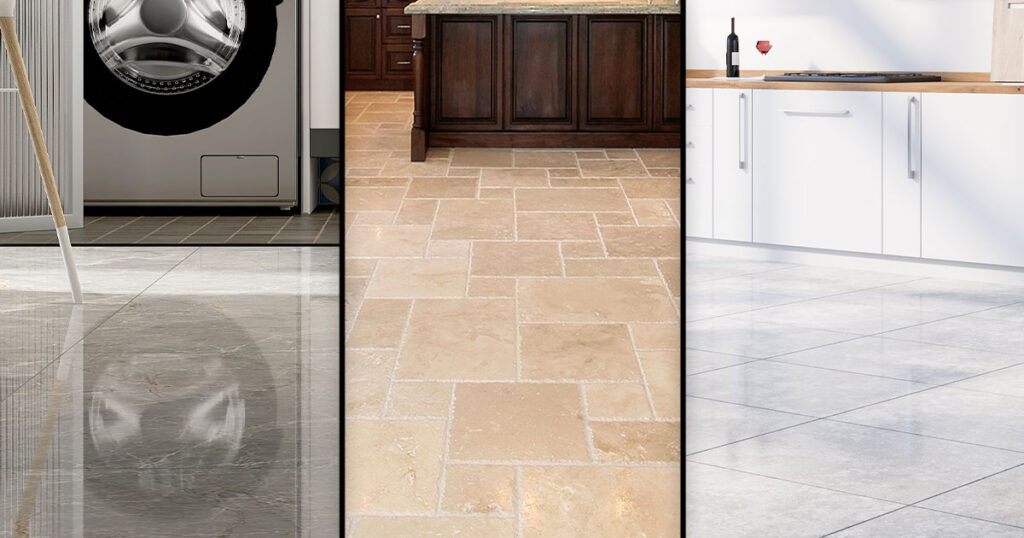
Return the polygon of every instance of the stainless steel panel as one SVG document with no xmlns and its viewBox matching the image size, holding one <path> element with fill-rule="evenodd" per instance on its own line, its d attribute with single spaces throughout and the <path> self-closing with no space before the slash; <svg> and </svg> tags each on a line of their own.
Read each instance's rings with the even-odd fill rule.
<svg viewBox="0 0 1024 538">
<path fill-rule="evenodd" d="M 276 197 L 279 190 L 279 159 L 275 156 L 212 156 L 208 155 L 201 158 L 201 192 L 204 197 Z"/>
</svg>

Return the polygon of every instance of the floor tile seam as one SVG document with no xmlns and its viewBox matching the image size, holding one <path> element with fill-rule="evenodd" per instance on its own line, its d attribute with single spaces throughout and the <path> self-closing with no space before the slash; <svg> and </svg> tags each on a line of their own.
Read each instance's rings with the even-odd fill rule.
<svg viewBox="0 0 1024 538">
<path fill-rule="evenodd" d="M 127 226 L 143 218 L 141 215 L 136 217 L 130 221 L 123 224 L 87 242 L 86 244 L 99 242 L 103 238 L 126 227 Z"/>
<path fill-rule="evenodd" d="M 849 420 L 842 420 L 831 417 L 823 417 L 822 420 L 837 423 L 865 427 L 897 433 L 905 434 L 923 438 L 932 439 L 985 448 L 1020 454 L 1024 458 L 1024 449 L 1014 449 L 978 443 L 945 437 L 903 430 L 897 428 L 881 426 L 856 422 Z"/>
<path fill-rule="evenodd" d="M 357 324 L 359 315 L 367 298 L 366 290 L 364 290 L 352 315 L 351 324 L 347 331 L 343 343 L 347 349 L 347 344 Z M 365 277 L 367 290 L 376 274 L 377 270 L 380 264 L 376 262 L 368 277 Z M 352 277 L 355 278 L 362 278 L 360 277 Z"/>
<path fill-rule="evenodd" d="M 337 206 L 335 206 L 327 217 L 314 238 L 313 241 L 315 244 L 323 234 L 331 220 L 331 219 L 337 210 Z M 231 236 L 228 240 L 229 241 L 238 233 L 248 225 L 246 222 L 246 225 L 239 229 L 240 230 Z M 252 218 L 255 219 L 255 217 Z"/>
<path fill-rule="evenodd" d="M 466 279 L 463 297 L 466 298 L 470 298 L 470 284 L 473 277 L 472 265 L 474 250 L 474 241 L 470 240 L 468 247 L 469 252 L 466 261 L 467 268 L 466 271 Z M 429 239 L 428 241 L 428 250 L 429 248 Z"/>
<path fill-rule="evenodd" d="M 44 365 L 32 376 L 26 379 L 20 384 L 0 400 L 0 405 L 5 401 L 57 361 L 63 358 L 66 353 L 81 343 L 98 329 L 119 313 L 127 306 L 136 300 L 144 293 L 168 274 L 183 263 L 202 247 L 194 247 L 193 250 L 185 255 L 169 269 L 159 276 L 142 290 L 130 298 L 79 338 L 68 347 Z"/>
<path fill-rule="evenodd" d="M 817 420 L 823 420 L 825 417 L 792 411 L 772 408 L 745 403 L 741 403 L 704 396 L 683 393 L 683 398 L 692 398 L 720 403 L 727 404 L 777 413 Z"/>
<path fill-rule="evenodd" d="M 663 272 L 657 258 L 651 258 L 663 288 L 667 295 L 676 312 L 676 316 L 682 320 L 684 306 L 682 303 L 683 297 L 677 299 L 673 293 Z M 683 295 L 682 290 L 680 295 Z"/>
<path fill-rule="evenodd" d="M 381 412 L 381 417 L 386 416 L 388 408 L 390 408 L 393 394 L 393 387 L 399 367 L 401 354 L 404 349 L 416 302 L 414 299 L 409 305 L 399 342 L 399 346 L 395 353 L 394 363 L 389 378 L 385 398 Z"/>
<path fill-rule="evenodd" d="M 798 366 L 854 375 L 872 377 L 895 381 L 899 381 L 924 385 L 939 385 L 936 383 L 931 383 L 890 376 L 853 371 L 839 368 L 834 368 L 826 366 L 808 364 L 792 362 L 788 362 L 778 357 L 769 357 L 760 361 L 791 366 Z"/>
<path fill-rule="evenodd" d="M 515 534 L 515 538 L 523 538 L 525 521 L 523 513 L 524 495 L 524 488 L 522 474 L 522 467 L 518 465 L 514 467 L 515 503 L 514 513 L 516 522 Z"/>
<path fill-rule="evenodd" d="M 643 388 L 648 405 L 651 418 L 657 418 L 659 416 L 654 402 L 651 389 L 647 380 L 640 355 L 636 348 L 636 344 L 631 325 L 626 324 L 627 335 L 630 342 L 630 346 L 640 377 L 640 381 Z"/>
<path fill-rule="evenodd" d="M 513 278 L 513 293 L 514 323 L 514 328 L 515 348 L 514 352 L 515 364 L 515 380 L 519 383 L 522 379 L 522 322 L 520 318 L 520 310 L 519 299 L 520 295 L 519 282 L 519 278 Z"/>
<path fill-rule="evenodd" d="M 603 467 L 626 468 L 679 468 L 681 465 L 679 461 L 656 461 L 634 462 L 593 462 L 582 460 L 560 460 L 556 459 L 544 460 L 495 460 L 473 459 L 455 459 L 449 458 L 448 463 L 452 465 L 472 465 L 520 467 Z"/>
<path fill-rule="evenodd" d="M 743 362 L 712 368 L 707 370 L 703 370 L 696 372 L 688 373 L 687 375 L 684 371 L 684 378 L 686 378 L 697 375 L 701 374 L 708 373 L 743 365 L 748 364 L 755 362 L 766 360 L 767 359 L 758 359 L 749 359 Z M 697 350 L 700 351 L 707 351 L 705 350 Z"/>
<path fill-rule="evenodd" d="M 446 475 L 450 453 L 451 439 L 451 430 L 454 419 L 454 414 L 456 399 L 456 384 L 452 383 L 450 389 L 449 403 L 444 436 L 441 466 L 437 485 L 438 497 L 436 505 L 435 513 L 440 514 L 443 510 L 443 502 L 445 494 L 446 484 Z"/>
<path fill-rule="evenodd" d="M 877 374 L 870 374 L 843 369 L 789 362 L 775 358 L 758 359 L 758 360 L 791 365 L 806 366 L 841 372 L 878 377 L 900 381 L 906 381 L 921 384 L 940 386 L 945 386 L 957 383 L 971 379 L 975 377 L 982 376 L 1018 366 L 1024 365 L 1024 361 L 1020 361 L 993 369 L 966 375 L 963 377 L 940 383 L 930 383 L 909 379 Z M 995 392 L 988 390 L 954 387 L 961 390 L 1004 396 L 1012 398 L 1024 399 L 1024 396 L 1018 395 Z"/>
<path fill-rule="evenodd" d="M 277 231 L 273 235 L 268 241 L 268 244 L 273 242 L 288 225 L 293 219 L 295 215 L 289 215 L 289 216 Z"/>
<path fill-rule="evenodd" d="M 426 242 L 424 249 L 424 258 L 428 256 L 430 252 L 430 246 L 433 240 L 432 238 L 437 226 L 437 221 L 441 206 L 441 200 L 439 200 L 435 206 L 433 216 L 429 228 L 428 236 Z M 407 192 L 409 187 L 406 187 Z"/>
<path fill-rule="evenodd" d="M 146 234 L 139 239 L 134 242 L 135 244 L 139 244 L 147 238 L 155 234 L 169 225 L 177 221 L 183 217 L 181 216 L 175 216 L 174 218 Z"/>
<path fill-rule="evenodd" d="M 867 499 L 898 505 L 900 509 L 908 507 L 913 505 L 904 502 L 852 492 L 840 489 L 788 479 L 747 470 L 710 463 L 693 460 L 687 458 L 685 462 L 729 471 L 798 485 Z"/>
<path fill-rule="evenodd" d="M 688 281 L 684 283 L 688 285 L 695 284 L 701 284 L 711 282 L 715 282 L 731 278 L 746 277 L 770 272 L 779 271 L 783 269 L 791 268 L 793 266 L 785 266 L 783 267 L 779 267 L 755 271 L 747 273 L 731 274 L 725 275 L 704 280 Z"/>
<path fill-rule="evenodd" d="M 253 216 L 243 224 L 236 229 L 225 241 L 225 243 L 229 242 L 236 236 L 245 228 L 256 219 L 256 216 Z M 320 236 L 319 231 L 318 234 L 314 237 L 313 242 Z M 321 233 L 323 229 L 321 226 Z"/>
<path fill-rule="evenodd" d="M 883 517 L 907 508 L 911 505 L 905 505 L 882 513 L 859 522 L 849 525 L 823 535 L 819 538 L 826 538 L 835 535 L 835 534 Z"/>
<path fill-rule="evenodd" d="M 923 506 L 915 505 L 910 505 L 911 507 L 955 516 L 979 521 L 1010 527 L 1021 529 L 1024 529 L 1024 525 L 1020 525 L 999 521 L 984 518 L 960 513 Z"/>
<path fill-rule="evenodd" d="M 626 201 L 629 208 L 629 211 L 636 225 L 640 227 L 640 222 L 635 210 L 629 197 L 625 195 L 625 191 L 624 186 L 620 178 L 615 178 L 616 184 L 623 195 L 623 197 Z M 596 222 L 596 214 L 595 216 L 595 224 Z"/>
<path fill-rule="evenodd" d="M 682 223 L 679 216 L 675 214 L 675 212 L 672 207 L 669 203 L 667 199 L 662 200 L 664 204 L 668 209 L 669 213 L 672 217 L 676 224 L 676 226 L 682 228 Z"/>
<path fill-rule="evenodd" d="M 584 430 L 584 440 L 590 461 L 594 463 L 598 461 L 594 444 L 594 436 L 593 431 L 590 425 L 589 408 L 585 387 L 582 383 L 577 385 L 579 398 L 581 407 Z"/>
<path fill-rule="evenodd" d="M 217 219 L 220 215 L 215 215 L 209 220 L 178 241 L 178 244 L 182 244 L 194 235 L 208 226 Z M 273 240 L 273 238 L 270 239 Z"/>
<path fill-rule="evenodd" d="M 347 534 L 346 533 L 346 538 L 354 538 L 356 532 L 357 526 L 361 518 L 357 515 L 349 516 L 347 512 L 342 515 L 345 517 L 352 517 L 351 525 Z"/>
</svg>

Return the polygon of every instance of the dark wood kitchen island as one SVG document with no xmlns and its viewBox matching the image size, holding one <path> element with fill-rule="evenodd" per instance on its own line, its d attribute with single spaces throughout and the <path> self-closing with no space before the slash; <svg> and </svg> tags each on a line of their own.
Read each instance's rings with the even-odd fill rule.
<svg viewBox="0 0 1024 538">
<path fill-rule="evenodd" d="M 406 14 L 412 15 L 413 61 L 415 76 L 415 102 L 411 160 L 424 161 L 428 147 L 679 147 L 681 139 L 682 93 L 682 42 L 680 7 L 674 0 L 565 0 L 557 1 L 420 0 L 406 7 Z"/>
</svg>

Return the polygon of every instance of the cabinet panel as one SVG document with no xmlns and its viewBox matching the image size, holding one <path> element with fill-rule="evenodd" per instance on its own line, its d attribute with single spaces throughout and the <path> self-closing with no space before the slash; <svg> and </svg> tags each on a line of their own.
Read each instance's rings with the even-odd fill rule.
<svg viewBox="0 0 1024 538">
<path fill-rule="evenodd" d="M 402 9 L 386 9 L 382 11 L 383 17 L 383 42 L 388 43 L 407 44 L 411 44 L 411 15 L 405 15 Z"/>
<path fill-rule="evenodd" d="M 713 226 L 712 125 L 711 121 L 712 89 L 687 89 L 685 93 L 687 111 L 685 153 L 685 232 L 687 236 L 696 237 L 711 238 Z"/>
<path fill-rule="evenodd" d="M 439 130 L 500 130 L 502 98 L 499 77 L 502 72 L 501 63 L 501 16 L 436 16 L 435 21 L 434 42 L 432 60 L 435 64 L 434 91 L 435 98 L 434 129 Z"/>
<path fill-rule="evenodd" d="M 360 79 L 374 79 L 379 77 L 380 73 L 379 42 L 380 22 L 378 9 L 347 9 L 345 17 L 345 73 L 347 78 Z"/>
<path fill-rule="evenodd" d="M 411 76 L 413 72 L 413 68 L 412 64 L 413 58 L 411 45 L 384 45 L 383 50 L 384 70 L 382 75 L 386 78 L 407 78 Z"/>
<path fill-rule="evenodd" d="M 656 51 L 655 83 L 655 128 L 659 130 L 678 130 L 681 122 L 681 91 L 683 87 L 682 76 L 682 55 L 681 18 L 677 16 L 657 16 L 655 20 L 657 25 L 655 34 L 657 42 Z"/>
<path fill-rule="evenodd" d="M 714 89 L 713 94 L 713 206 L 714 238 L 741 241 L 752 241 L 752 190 L 754 156 L 752 150 L 753 135 L 752 131 L 755 94 L 754 90 Z M 703 113 L 700 102 L 691 102 L 688 97 L 686 111 L 689 132 L 690 115 L 698 117 Z"/>
<path fill-rule="evenodd" d="M 506 101 L 505 128 L 512 130 L 575 130 L 575 64 L 574 43 L 576 17 L 568 16 L 546 17 L 535 17 L 508 16 L 505 21 L 506 35 Z"/>
<path fill-rule="evenodd" d="M 928 114 L 923 126 L 922 168 L 922 255 L 928 258 L 1024 267 L 1024 186 L 1020 148 L 1024 145 L 1024 101 L 1017 95 L 929 94 L 922 95 L 923 108 Z"/>
<path fill-rule="evenodd" d="M 883 92 L 883 127 L 882 131 L 883 175 L 883 212 L 882 227 L 883 231 L 882 254 L 916 257 L 921 256 L 920 233 L 921 170 L 921 140 L 922 110 L 921 93 Z"/>
<path fill-rule="evenodd" d="M 346 14 L 349 14 L 351 8 L 374 8 L 379 7 L 382 0 L 345 0 Z"/>
<path fill-rule="evenodd" d="M 651 18 L 646 16 L 581 16 L 580 45 L 580 97 L 581 109 L 580 126 L 581 130 L 627 131 L 651 130 L 649 104 L 652 99 L 650 80 L 650 46 L 649 23 Z"/>
<path fill-rule="evenodd" d="M 881 253 L 882 224 L 881 161 L 881 92 L 790 90 L 759 90 L 756 95 L 757 105 L 754 111 L 754 160 L 757 164 L 753 194 L 754 241 L 764 243 L 874 253 Z"/>
</svg>

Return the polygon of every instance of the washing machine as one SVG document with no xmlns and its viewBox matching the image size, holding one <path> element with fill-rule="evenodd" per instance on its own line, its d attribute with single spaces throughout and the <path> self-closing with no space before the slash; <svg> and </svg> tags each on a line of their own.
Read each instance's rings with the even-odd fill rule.
<svg viewBox="0 0 1024 538">
<path fill-rule="evenodd" d="M 275 206 L 288 210 L 297 204 L 300 142 L 299 63 L 299 0 L 85 0 L 84 67 L 84 200 L 86 205 L 123 206 Z"/>
</svg>

